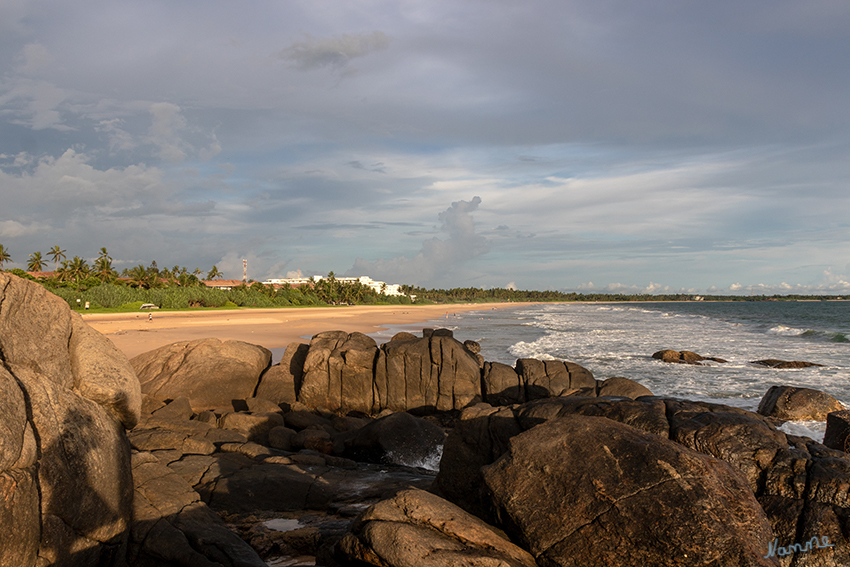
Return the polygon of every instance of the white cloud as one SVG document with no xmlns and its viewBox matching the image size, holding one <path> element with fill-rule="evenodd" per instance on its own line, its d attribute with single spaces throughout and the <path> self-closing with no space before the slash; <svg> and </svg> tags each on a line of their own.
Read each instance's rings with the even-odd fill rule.
<svg viewBox="0 0 850 567">
<path fill-rule="evenodd" d="M 477 257 L 488 252 L 491 245 L 486 238 L 476 233 L 475 226 L 471 213 L 476 210 L 482 199 L 476 196 L 470 201 L 457 201 L 437 216 L 441 224 L 440 231 L 448 234 L 448 238 L 444 240 L 435 237 L 424 241 L 420 252 L 412 258 L 400 257 L 389 260 L 381 259 L 371 262 L 358 257 L 348 275 L 369 275 L 377 279 L 399 283 L 411 283 L 423 285 L 433 285 L 456 272 L 469 270 L 469 263 Z"/>
<path fill-rule="evenodd" d="M 9 238 L 15 238 L 31 234 L 36 234 L 40 231 L 44 230 L 45 226 L 41 224 L 32 223 L 25 225 L 19 222 L 12 220 L 6 220 L 4 221 L 0 221 L 0 237 Z"/>
<path fill-rule="evenodd" d="M 63 131 L 73 130 L 64 124 L 59 111 L 60 105 L 68 99 L 70 92 L 56 86 L 50 82 L 19 77 L 14 78 L 0 82 L 0 108 L 7 107 L 6 112 L 14 116 L 11 122 L 28 126 L 35 130 L 40 130 L 50 128 Z M 12 103 L 17 103 L 17 107 L 12 107 Z"/>
<path fill-rule="evenodd" d="M 178 162 L 186 159 L 186 154 L 181 147 L 185 145 L 179 133 L 187 127 L 186 119 L 182 116 L 180 107 L 174 104 L 166 102 L 161 102 L 150 105 L 150 113 L 153 119 L 149 133 L 151 142 L 159 148 L 158 157 L 171 162 Z"/>
</svg>

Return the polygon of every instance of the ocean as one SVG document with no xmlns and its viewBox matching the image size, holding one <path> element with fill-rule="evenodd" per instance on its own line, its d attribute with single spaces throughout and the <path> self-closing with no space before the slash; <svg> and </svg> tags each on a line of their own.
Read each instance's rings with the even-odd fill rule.
<svg viewBox="0 0 850 567">
<path fill-rule="evenodd" d="M 755 411 L 763 395 L 774 385 L 788 385 L 818 389 L 832 395 L 846 405 L 850 404 L 850 301 L 795 301 L 766 302 L 684 302 L 544 304 L 494 310 L 482 305 L 482 311 L 453 314 L 449 304 L 446 317 L 429 322 L 430 326 L 451 328 L 459 341 L 470 339 L 480 342 L 484 359 L 513 365 L 518 358 L 561 359 L 578 363 L 592 372 L 598 380 L 620 375 L 646 385 L 656 395 L 720 403 Z M 653 353 L 662 349 L 686 350 L 727 360 L 725 364 L 710 362 L 705 365 L 668 364 L 652 358 Z M 787 422 L 783 431 L 822 440 L 826 422 Z M 824 366 L 799 369 L 773 369 L 752 365 L 751 361 L 770 358 L 814 362 Z M 376 337 L 380 343 L 389 337 Z"/>
</svg>

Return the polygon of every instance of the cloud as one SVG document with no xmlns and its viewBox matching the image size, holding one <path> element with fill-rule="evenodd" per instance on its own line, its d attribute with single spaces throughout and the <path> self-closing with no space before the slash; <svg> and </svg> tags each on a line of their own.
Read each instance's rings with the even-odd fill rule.
<svg viewBox="0 0 850 567">
<path fill-rule="evenodd" d="M 70 92 L 46 81 L 30 79 L 18 76 L 7 80 L 0 80 L 0 109 L 13 116 L 12 123 L 28 126 L 34 130 L 40 130 L 50 128 L 62 131 L 69 131 L 74 129 L 63 123 L 59 108 L 69 98 Z"/>
<path fill-rule="evenodd" d="M 178 162 L 186 159 L 186 153 L 180 148 L 184 143 L 179 133 L 186 128 L 186 120 L 182 115 L 179 106 L 166 102 L 161 102 L 150 105 L 150 113 L 153 119 L 149 133 L 151 142 L 159 148 L 158 157 L 171 162 Z"/>
<path fill-rule="evenodd" d="M 0 221 L 0 237 L 9 238 L 14 238 L 26 235 L 35 234 L 44 229 L 44 225 L 34 223 L 26 225 L 13 220 L 7 220 L 3 221 Z"/>
<path fill-rule="evenodd" d="M 24 46 L 17 58 L 19 62 L 16 71 L 26 74 L 34 73 L 46 67 L 53 61 L 53 58 L 44 45 L 38 42 L 34 42 Z"/>
<path fill-rule="evenodd" d="M 381 31 L 374 31 L 370 33 L 354 34 L 344 34 L 327 38 L 315 38 L 307 34 L 305 41 L 295 42 L 277 54 L 280 58 L 293 62 L 299 68 L 303 70 L 310 70 L 325 67 L 340 69 L 346 67 L 352 59 L 365 56 L 372 52 L 386 49 L 389 45 L 391 39 Z"/>
<path fill-rule="evenodd" d="M 137 147 L 133 137 L 129 132 L 119 127 L 124 122 L 119 118 L 100 121 L 94 131 L 106 133 L 111 151 L 122 150 L 130 150 Z"/>
<path fill-rule="evenodd" d="M 389 260 L 381 259 L 371 262 L 358 257 L 348 275 L 369 275 L 375 278 L 398 283 L 402 282 L 423 285 L 447 280 L 451 275 L 459 271 L 468 271 L 470 262 L 489 251 L 490 243 L 486 238 L 476 232 L 472 214 L 481 202 L 481 198 L 477 196 L 470 201 L 457 201 L 437 216 L 440 222 L 440 231 L 449 235 L 445 240 L 436 237 L 423 241 L 421 251 L 413 258 L 399 257 Z"/>
</svg>

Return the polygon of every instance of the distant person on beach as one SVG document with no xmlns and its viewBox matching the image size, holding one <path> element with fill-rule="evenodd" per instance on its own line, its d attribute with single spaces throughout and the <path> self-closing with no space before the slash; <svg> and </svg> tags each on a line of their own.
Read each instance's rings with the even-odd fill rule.
<svg viewBox="0 0 850 567">
<path fill-rule="evenodd" d="M 152 313 L 149 313 L 149 321 L 152 321 Z"/>
</svg>

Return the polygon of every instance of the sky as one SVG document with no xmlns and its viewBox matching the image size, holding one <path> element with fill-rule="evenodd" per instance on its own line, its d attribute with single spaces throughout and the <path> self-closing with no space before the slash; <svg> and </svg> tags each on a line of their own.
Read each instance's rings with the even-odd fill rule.
<svg viewBox="0 0 850 567">
<path fill-rule="evenodd" d="M 378 0 L 130 1 L 0 0 L 0 242 L 13 258 L 4 266 L 25 268 L 30 254 L 57 246 L 92 261 L 105 246 L 119 271 L 140 264 L 221 270 L 227 278 L 242 278 L 242 258 L 252 279 L 329 273 L 430 287 L 508 287 L 590 292 L 791 293 L 850 294 L 850 2 L 767 0 L 696 2 L 677 0 Z"/>
</svg>

